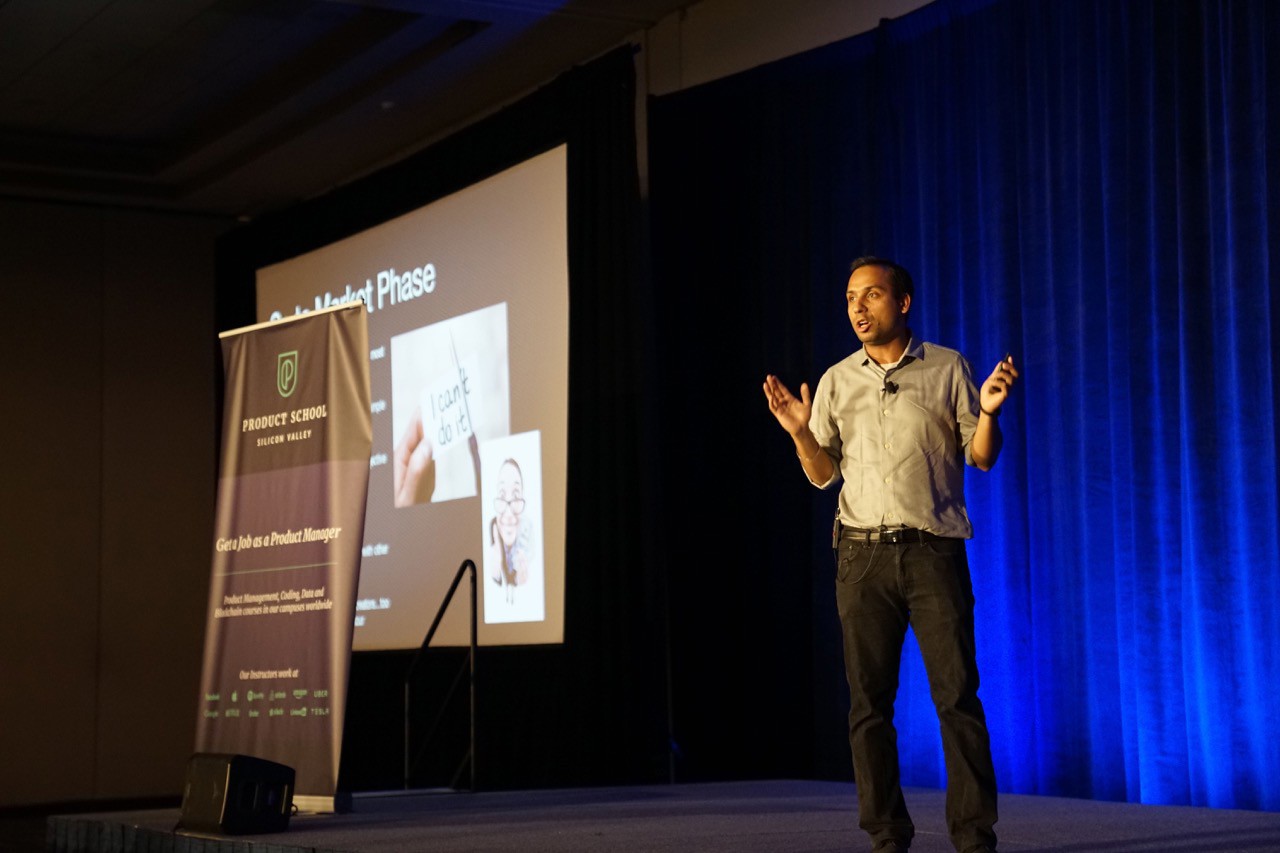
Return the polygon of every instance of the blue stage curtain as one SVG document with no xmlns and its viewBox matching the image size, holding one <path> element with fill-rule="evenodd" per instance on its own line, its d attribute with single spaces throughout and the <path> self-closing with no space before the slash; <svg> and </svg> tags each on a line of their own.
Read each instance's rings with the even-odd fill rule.
<svg viewBox="0 0 1280 853">
<path fill-rule="evenodd" d="M 700 387 L 710 418 L 739 408 L 729 397 L 755 394 L 742 445 L 716 431 L 708 442 L 730 455 L 717 469 L 760 458 L 750 448 L 785 446 L 771 481 L 799 478 L 786 439 L 765 412 L 757 382 L 772 371 L 796 387 L 857 346 L 842 307 L 849 260 L 867 252 L 896 258 L 917 278 L 913 331 L 969 355 L 980 381 L 1008 351 L 1023 377 L 1001 419 L 1007 447 L 994 472 L 967 476 L 982 685 L 1001 790 L 1151 803 L 1280 810 L 1280 558 L 1277 468 L 1279 379 L 1273 354 L 1280 320 L 1280 5 L 1268 0 L 939 0 L 868 34 L 651 102 L 655 287 L 668 307 L 698 312 L 715 339 L 717 388 Z M 910 644 L 904 659 L 897 718 L 905 785 L 942 786 L 946 782 L 935 716 L 917 650 Z M 758 531 L 769 524 L 744 503 L 735 510 Z M 723 365 L 746 361 L 742 377 Z"/>
</svg>

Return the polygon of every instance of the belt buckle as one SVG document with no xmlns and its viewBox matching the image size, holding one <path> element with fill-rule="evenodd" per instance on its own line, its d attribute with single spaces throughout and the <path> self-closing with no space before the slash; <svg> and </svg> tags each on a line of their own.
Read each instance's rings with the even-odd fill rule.
<svg viewBox="0 0 1280 853">
<path fill-rule="evenodd" d="M 880 540 L 889 544 L 897 544 L 905 540 L 900 529 L 883 529 L 880 533 Z"/>
</svg>

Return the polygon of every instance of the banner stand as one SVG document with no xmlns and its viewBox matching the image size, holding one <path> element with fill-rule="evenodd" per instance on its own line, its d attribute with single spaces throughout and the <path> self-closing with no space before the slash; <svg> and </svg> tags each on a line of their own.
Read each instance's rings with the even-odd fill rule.
<svg viewBox="0 0 1280 853">
<path fill-rule="evenodd" d="M 350 810 L 351 796 L 337 790 L 372 443 L 367 310 L 357 302 L 221 333 L 225 383 L 221 459 L 195 752 L 244 754 L 290 766 L 297 772 L 293 804 L 301 811 L 326 812 Z"/>
</svg>

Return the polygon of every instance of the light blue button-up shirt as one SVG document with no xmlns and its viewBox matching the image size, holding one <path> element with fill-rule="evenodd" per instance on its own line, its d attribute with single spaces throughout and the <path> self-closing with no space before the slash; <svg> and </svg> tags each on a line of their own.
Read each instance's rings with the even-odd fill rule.
<svg viewBox="0 0 1280 853">
<path fill-rule="evenodd" d="M 827 370 L 817 382 L 809 429 L 836 465 L 829 481 L 813 484 L 825 489 L 840 481 L 839 516 L 845 526 L 865 528 L 906 526 L 948 537 L 969 538 L 973 535 L 964 500 L 964 465 L 973 465 L 969 447 L 978 422 L 978 393 L 969 363 L 957 351 L 930 343 L 910 341 L 899 363 L 886 372 L 862 348 Z"/>
</svg>

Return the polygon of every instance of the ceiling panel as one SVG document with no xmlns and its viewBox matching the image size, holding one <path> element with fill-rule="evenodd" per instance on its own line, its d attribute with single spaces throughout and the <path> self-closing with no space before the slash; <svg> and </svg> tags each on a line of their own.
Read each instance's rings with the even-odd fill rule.
<svg viewBox="0 0 1280 853">
<path fill-rule="evenodd" d="M 564 3 L 538 0 L 0 0 L 0 194 L 248 216 L 314 196 L 524 94 L 646 29 L 665 15 L 691 4 L 685 0 L 591 0 Z"/>
</svg>

